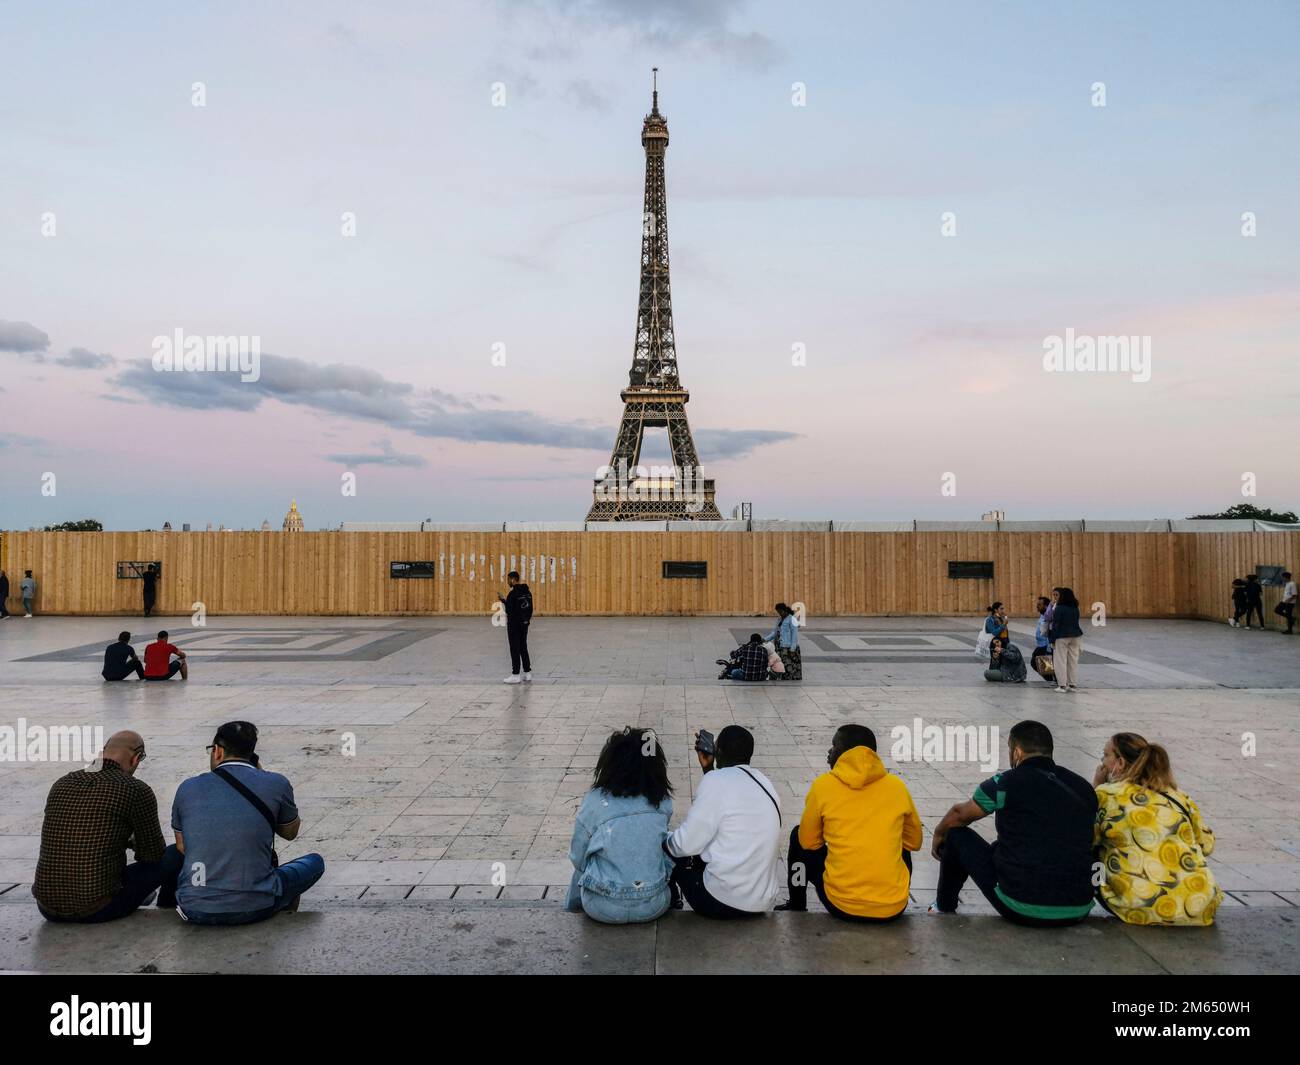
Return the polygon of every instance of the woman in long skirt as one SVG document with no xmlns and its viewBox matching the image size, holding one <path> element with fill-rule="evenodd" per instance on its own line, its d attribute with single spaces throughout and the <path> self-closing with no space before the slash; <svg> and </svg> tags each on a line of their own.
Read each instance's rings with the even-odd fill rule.
<svg viewBox="0 0 1300 1065">
<path fill-rule="evenodd" d="M 777 625 L 764 639 L 774 641 L 777 652 L 785 667 L 785 674 L 770 674 L 770 679 L 802 681 L 802 664 L 799 644 L 798 627 L 793 610 L 786 603 L 779 603 L 774 606 L 777 613 Z"/>
</svg>

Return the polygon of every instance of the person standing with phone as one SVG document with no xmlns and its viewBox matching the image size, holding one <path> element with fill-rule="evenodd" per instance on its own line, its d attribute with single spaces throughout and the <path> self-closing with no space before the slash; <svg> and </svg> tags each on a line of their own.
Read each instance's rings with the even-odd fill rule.
<svg viewBox="0 0 1300 1065">
<path fill-rule="evenodd" d="M 520 575 L 517 571 L 512 571 L 506 576 L 510 591 L 507 595 L 498 597 L 505 609 L 507 634 L 512 666 L 512 674 L 503 680 L 508 684 L 517 684 L 523 682 L 531 682 L 531 667 L 527 642 L 528 632 L 533 610 L 531 594 L 528 584 L 522 582 Z"/>
</svg>

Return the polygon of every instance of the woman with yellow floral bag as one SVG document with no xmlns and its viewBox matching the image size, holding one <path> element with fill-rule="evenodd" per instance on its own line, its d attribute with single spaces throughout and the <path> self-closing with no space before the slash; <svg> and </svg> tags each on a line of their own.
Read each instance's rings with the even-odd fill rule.
<svg viewBox="0 0 1300 1065">
<path fill-rule="evenodd" d="M 1107 742 L 1093 781 L 1099 802 L 1094 840 L 1095 854 L 1103 875 L 1095 896 L 1106 910 L 1130 924 L 1161 926 L 1209 926 L 1224 896 L 1205 860 L 1214 847 L 1214 834 L 1203 822 L 1196 804 L 1177 788 L 1166 749 L 1128 731 L 1114 735 Z"/>
</svg>

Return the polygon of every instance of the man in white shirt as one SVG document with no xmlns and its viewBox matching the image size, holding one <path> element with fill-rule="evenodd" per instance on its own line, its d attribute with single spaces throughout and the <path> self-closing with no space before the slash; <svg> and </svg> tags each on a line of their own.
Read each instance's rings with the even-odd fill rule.
<svg viewBox="0 0 1300 1065">
<path fill-rule="evenodd" d="M 704 774 L 686 819 L 665 841 L 664 848 L 676 865 L 671 880 L 675 906 L 680 908 L 682 896 L 694 911 L 709 917 L 730 918 L 759 915 L 772 909 L 783 880 L 779 852 L 782 829 L 779 801 L 770 779 L 749 765 L 754 749 L 753 735 L 741 726 L 728 725 L 717 735 L 714 754 L 696 748 Z"/>
<path fill-rule="evenodd" d="M 1285 582 L 1280 607 L 1280 612 L 1288 624 L 1284 634 L 1290 635 L 1294 634 L 1295 614 L 1297 603 L 1297 584 L 1289 571 L 1282 573 L 1282 577 Z"/>
</svg>

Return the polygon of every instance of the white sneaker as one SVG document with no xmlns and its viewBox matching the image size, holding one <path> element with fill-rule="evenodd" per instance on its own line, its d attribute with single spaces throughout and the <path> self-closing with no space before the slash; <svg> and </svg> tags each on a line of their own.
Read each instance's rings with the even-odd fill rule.
<svg viewBox="0 0 1300 1065">
<path fill-rule="evenodd" d="M 522 675 L 522 682 L 531 682 L 532 680 L 531 672 L 524 672 Z"/>
<path fill-rule="evenodd" d="M 33 617 L 34 616 L 29 613 L 24 615 L 25 618 L 29 619 Z"/>
<path fill-rule="evenodd" d="M 517 675 L 512 675 L 504 678 L 504 683 L 509 684 L 517 684 L 521 683 L 521 678 Z"/>
<path fill-rule="evenodd" d="M 1067 693 L 1068 689 L 1062 686 L 1058 686 L 1052 690 L 1056 693 Z"/>
</svg>

